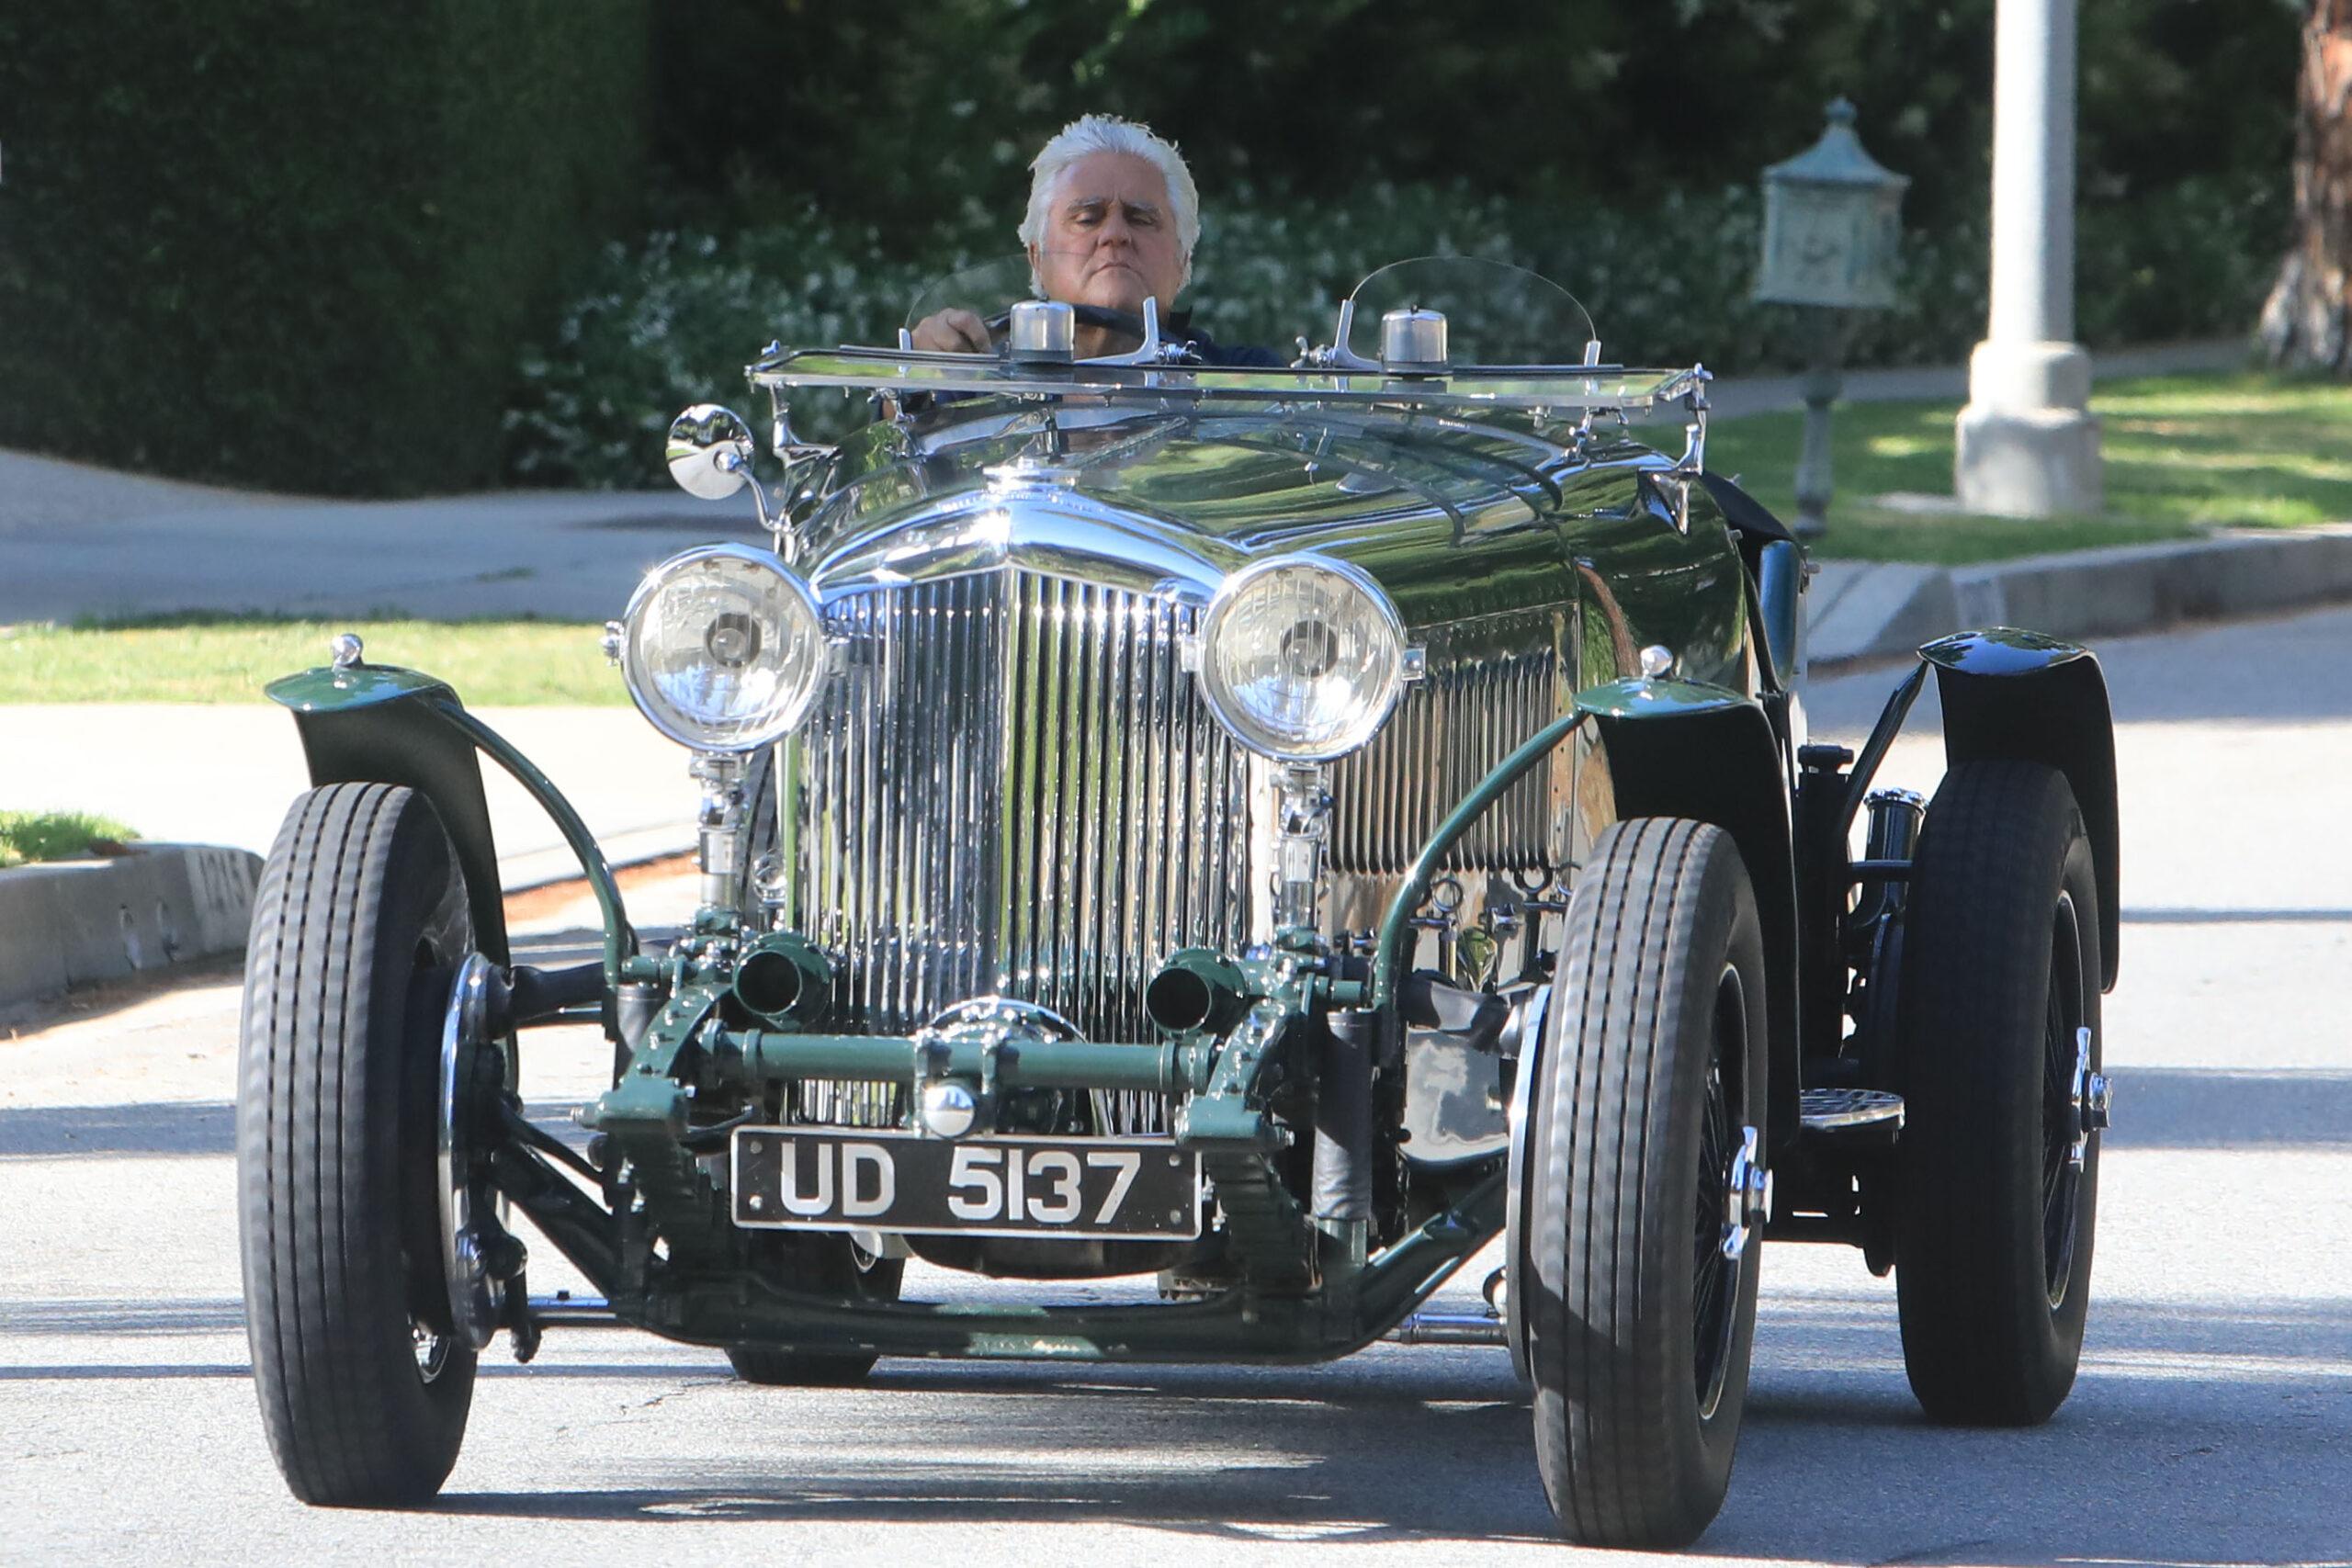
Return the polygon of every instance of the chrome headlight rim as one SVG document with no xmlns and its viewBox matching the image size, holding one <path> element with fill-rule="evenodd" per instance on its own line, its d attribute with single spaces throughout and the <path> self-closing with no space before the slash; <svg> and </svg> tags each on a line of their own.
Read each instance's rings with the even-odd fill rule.
<svg viewBox="0 0 2352 1568">
<path fill-rule="evenodd" d="M 625 686 L 640 715 L 662 736 L 692 750 L 714 753 L 748 753 L 774 744 L 799 728 L 822 690 L 829 672 L 821 605 L 809 584 L 770 552 L 734 541 L 697 546 L 673 555 L 650 569 L 634 588 L 621 619 L 621 664 Z M 639 633 L 646 612 L 658 595 L 688 570 L 718 558 L 747 564 L 771 575 L 806 613 L 819 652 L 797 677 L 796 687 L 770 724 L 723 741 L 675 719 L 646 694 L 658 690 L 646 668 Z"/>
<path fill-rule="evenodd" d="M 1396 708 L 1408 681 L 1408 649 L 1404 623 L 1391 598 L 1367 572 L 1352 563 L 1309 552 L 1296 552 L 1255 560 L 1226 577 L 1200 620 L 1196 677 L 1204 701 L 1222 728 L 1244 749 L 1281 763 L 1317 764 L 1336 761 L 1361 750 L 1375 736 Z M 1340 579 L 1360 594 L 1377 617 L 1395 653 L 1380 698 L 1368 704 L 1342 732 L 1322 744 L 1287 742 L 1268 731 L 1227 692 L 1216 661 L 1217 640 L 1227 617 L 1242 596 L 1264 577 L 1283 570 L 1307 570 Z"/>
</svg>

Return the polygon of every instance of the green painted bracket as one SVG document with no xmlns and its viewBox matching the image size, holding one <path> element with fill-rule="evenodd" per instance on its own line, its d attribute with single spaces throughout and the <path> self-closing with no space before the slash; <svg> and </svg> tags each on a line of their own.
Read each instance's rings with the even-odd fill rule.
<svg viewBox="0 0 2352 1568">
<path fill-rule="evenodd" d="M 469 738 L 478 749 L 492 757 L 548 813 L 581 865 L 598 904 L 603 931 L 604 964 L 607 988 L 616 987 L 624 976 L 624 967 L 639 950 L 635 933 L 627 918 L 616 882 L 594 836 L 556 785 L 508 740 L 465 709 L 452 694 L 431 703 L 447 722 Z"/>
<path fill-rule="evenodd" d="M 678 1071 L 699 1026 L 718 1000 L 723 987 L 705 981 L 681 987 L 656 1015 L 614 1087 L 594 1101 L 582 1117 L 582 1123 L 626 1139 L 654 1137 L 673 1141 L 686 1134 L 688 1099 Z"/>
<path fill-rule="evenodd" d="M 1577 711 L 1546 726 L 1498 763 L 1444 819 L 1419 854 L 1389 907 L 1379 931 L 1373 979 L 1371 1005 L 1375 1011 L 1395 1006 L 1400 953 L 1413 912 L 1425 901 L 1446 854 L 1483 813 L 1555 748 L 1575 733 L 1591 715 L 1579 693 Z M 1690 685 L 1698 690 L 1713 690 L 1685 682 L 1627 682 L 1592 690 L 1597 693 L 1613 693 L 1620 687 Z M 1634 701 L 1637 694 L 1627 694 L 1625 701 Z"/>
<path fill-rule="evenodd" d="M 1267 1152 L 1282 1146 L 1283 1134 L 1263 1109 L 1266 1073 L 1295 1010 L 1283 1000 L 1268 998 L 1256 1002 L 1218 1050 L 1207 1089 L 1188 1098 L 1177 1110 L 1173 1130 L 1179 1145 L 1192 1148 Z"/>
</svg>

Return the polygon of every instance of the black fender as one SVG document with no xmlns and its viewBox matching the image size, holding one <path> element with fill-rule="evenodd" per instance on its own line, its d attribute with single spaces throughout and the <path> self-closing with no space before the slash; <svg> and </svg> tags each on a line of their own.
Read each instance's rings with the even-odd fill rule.
<svg viewBox="0 0 2352 1568">
<path fill-rule="evenodd" d="M 349 782 L 379 782 L 405 785 L 431 801 L 456 849 L 467 886 L 477 946 L 502 967 L 511 962 L 497 858 L 475 741 L 451 715 L 463 711 L 452 688 L 425 675 L 389 666 L 311 670 L 270 683 L 266 694 L 293 712 L 313 785 Z"/>
<path fill-rule="evenodd" d="M 2093 853 L 2099 894 L 2103 991 L 2111 991 L 2118 978 L 2120 953 L 2120 812 L 2111 705 L 2097 658 L 2086 649 L 2028 631 L 1989 628 L 1959 633 L 1925 645 L 1918 653 L 1935 671 L 1942 712 L 1948 765 L 1984 760 L 2028 761 L 2055 767 L 2066 776 L 2083 817 Z"/>
<path fill-rule="evenodd" d="M 1719 506 L 1725 525 L 1733 533 L 1751 582 L 1751 602 L 1757 649 L 1766 666 L 1765 684 L 1775 691 L 1792 687 L 1803 662 L 1805 560 L 1804 549 L 1782 523 L 1747 492 L 1724 476 L 1708 470 L 1696 477 Z"/>
<path fill-rule="evenodd" d="M 1785 1148 L 1798 1132 L 1799 1048 L 1798 930 L 1788 784 L 1777 739 L 1767 716 L 1755 702 L 1727 689 L 1686 681 L 1630 679 L 1578 693 L 1574 702 L 1596 722 L 1617 817 L 1673 816 L 1712 823 L 1728 832 L 1743 857 L 1757 900 L 1770 981 L 1767 989 L 1770 1145 Z"/>
</svg>

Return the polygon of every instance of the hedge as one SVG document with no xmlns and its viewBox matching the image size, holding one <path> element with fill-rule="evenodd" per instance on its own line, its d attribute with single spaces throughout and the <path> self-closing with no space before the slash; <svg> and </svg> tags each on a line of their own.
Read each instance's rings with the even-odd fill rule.
<svg viewBox="0 0 2352 1568">
<path fill-rule="evenodd" d="M 404 493 L 478 485 L 496 479 L 514 349 L 560 304 L 561 263 L 630 223 L 644 179 L 652 17 L 648 0 L 398 0 L 365 6 L 318 0 L 95 0 L 0 13 L 0 138 L 7 155 L 0 198 L 0 442 L 194 477 L 330 492 Z"/>
</svg>

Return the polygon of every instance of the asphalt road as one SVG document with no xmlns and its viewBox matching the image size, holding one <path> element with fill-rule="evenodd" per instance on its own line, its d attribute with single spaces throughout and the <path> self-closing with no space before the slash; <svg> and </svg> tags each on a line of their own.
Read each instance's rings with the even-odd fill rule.
<svg viewBox="0 0 2352 1568">
<path fill-rule="evenodd" d="M 0 1561 L 447 1562 L 505 1560 L 1108 1563 L 1247 1560 L 1560 1561 L 1532 1465 L 1526 1402 L 1500 1351 L 1383 1347 L 1327 1369 L 1089 1369 L 886 1362 L 864 1391 L 787 1393 L 734 1384 L 717 1355 L 611 1330 L 552 1336 L 536 1365 L 486 1364 L 466 1450 L 439 1506 L 415 1515 L 314 1512 L 288 1500 L 264 1449 L 246 1368 L 232 1223 L 231 1133 L 235 977 L 222 971 L 173 987 L 88 997 L 0 1042 Z M 2028 1432 L 1939 1430 L 1921 1421 L 1903 1379 L 1891 1288 L 1848 1252 L 1769 1247 L 1753 1394 L 1729 1501 L 1701 1552 L 1755 1561 L 1882 1564 L 2352 1563 L 2352 841 L 2340 809 L 2352 752 L 2352 611 L 2119 642 L 2109 649 L 2125 783 L 2122 980 L 2106 1015 L 2119 1123 L 2107 1146 L 2088 1348 L 2073 1398 L 2048 1427 Z M 1830 682 L 1815 694 L 1817 732 L 1857 733 L 1894 673 Z M 594 1045 L 533 1057 L 535 1096 L 575 1097 L 594 1075 Z M 1932 740 L 1898 751 L 1895 777 L 1932 784 Z"/>
</svg>

